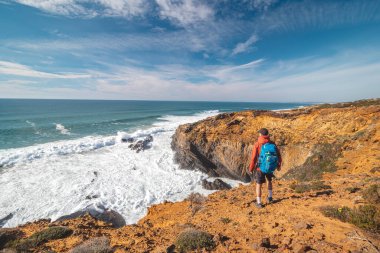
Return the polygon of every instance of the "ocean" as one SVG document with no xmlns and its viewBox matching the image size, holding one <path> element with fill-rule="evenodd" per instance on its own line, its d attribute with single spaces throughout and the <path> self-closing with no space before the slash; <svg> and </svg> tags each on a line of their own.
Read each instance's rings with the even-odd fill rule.
<svg viewBox="0 0 380 253">
<path fill-rule="evenodd" d="M 200 181 L 209 177 L 199 171 L 180 170 L 173 160 L 174 154 L 170 146 L 172 134 L 180 124 L 194 122 L 219 113 L 252 109 L 278 110 L 305 106 L 309 104 L 289 103 L 204 102 L 146 101 L 62 100 L 0 99 L 0 220 L 6 216 L 11 217 L 2 223 L 3 227 L 13 227 L 31 221 L 44 218 L 55 219 L 90 206 L 102 206 L 115 210 L 122 214 L 128 224 L 135 223 L 145 215 L 149 206 L 166 201 L 178 201 L 184 199 L 192 192 L 196 191 L 208 194 L 200 187 Z M 139 152 L 128 148 L 129 144 L 121 140 L 131 138 L 136 141 L 145 139 L 149 134 L 154 138 L 146 150 Z M 232 184 L 238 183 L 231 180 L 226 180 Z"/>
</svg>

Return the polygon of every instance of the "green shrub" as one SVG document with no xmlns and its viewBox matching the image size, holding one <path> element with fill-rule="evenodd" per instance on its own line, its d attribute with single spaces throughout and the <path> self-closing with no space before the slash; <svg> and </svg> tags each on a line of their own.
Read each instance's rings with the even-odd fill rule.
<svg viewBox="0 0 380 253">
<path fill-rule="evenodd" d="M 294 183 L 290 185 L 290 188 L 294 190 L 297 193 L 301 193 L 313 191 L 323 190 L 327 189 L 331 189 L 331 186 L 327 185 L 325 185 L 323 181 L 313 181 L 315 182 L 305 183 Z"/>
<path fill-rule="evenodd" d="M 345 222 L 349 221 L 350 217 L 351 209 L 347 207 L 330 206 L 326 206 L 321 208 L 321 212 L 327 217 L 338 219 L 344 222 Z"/>
<path fill-rule="evenodd" d="M 64 238 L 72 234 L 72 230 L 66 227 L 58 226 L 54 226 L 56 227 L 50 227 L 43 230 L 35 233 L 29 237 L 25 239 L 23 239 L 13 242 L 10 246 L 14 247 L 19 251 L 27 251 L 28 249 L 36 247 L 48 241 L 53 240 Z"/>
<path fill-rule="evenodd" d="M 86 241 L 69 251 L 69 253 L 110 253 L 114 252 L 112 248 L 110 246 L 110 241 L 108 238 L 104 237 L 96 237 L 98 238 L 93 238 Z"/>
<path fill-rule="evenodd" d="M 363 192 L 363 196 L 365 200 L 372 204 L 376 204 L 375 205 L 380 203 L 380 185 L 378 184 L 374 185 L 372 185 Z"/>
<path fill-rule="evenodd" d="M 178 237 L 175 243 L 176 249 L 180 252 L 187 252 L 193 250 L 201 249 L 203 248 L 207 250 L 211 250 L 215 247 L 215 243 L 213 240 L 213 236 L 206 232 L 191 228 L 189 228 L 182 232 Z"/>
<path fill-rule="evenodd" d="M 325 216 L 338 219 L 344 222 L 348 222 L 353 224 L 358 227 L 371 232 L 380 233 L 380 210 L 376 206 L 370 205 L 363 205 L 353 209 L 346 207 L 328 206 L 320 208 L 322 212 Z"/>
<path fill-rule="evenodd" d="M 373 232 L 380 232 L 380 210 L 375 207 L 376 206 L 370 205 L 363 205 L 353 209 L 350 216 L 350 223 L 351 223 L 365 230 L 367 230 Z"/>
</svg>

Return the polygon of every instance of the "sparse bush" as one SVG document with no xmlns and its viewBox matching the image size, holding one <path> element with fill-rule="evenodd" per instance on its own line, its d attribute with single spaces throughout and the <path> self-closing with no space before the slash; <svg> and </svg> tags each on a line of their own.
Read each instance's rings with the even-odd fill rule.
<svg viewBox="0 0 380 253">
<path fill-rule="evenodd" d="M 379 209 L 372 205 L 363 205 L 353 209 L 347 207 L 327 206 L 320 209 L 325 216 L 338 219 L 344 222 L 348 222 L 353 224 L 356 226 L 365 230 L 377 233 L 380 232 L 380 213 Z"/>
<path fill-rule="evenodd" d="M 112 248 L 110 246 L 110 241 L 108 238 L 104 237 L 96 237 L 98 238 L 93 238 L 88 240 L 77 246 L 70 251 L 68 252 L 73 253 L 110 253 L 114 252 Z"/>
<path fill-rule="evenodd" d="M 330 206 L 326 206 L 321 208 L 322 213 L 327 217 L 338 219 L 344 222 L 347 222 L 349 219 L 351 211 L 351 209 L 347 207 Z"/>
<path fill-rule="evenodd" d="M 363 192 L 363 196 L 365 200 L 372 204 L 379 204 L 380 202 L 380 185 L 378 184 L 374 184 L 376 185 L 372 185 Z"/>
<path fill-rule="evenodd" d="M 351 213 L 349 222 L 363 229 L 373 232 L 380 232 L 380 211 L 375 206 L 371 205 L 363 205 L 353 209 Z"/>
<path fill-rule="evenodd" d="M 206 200 L 206 199 L 202 194 L 198 193 L 191 193 L 186 199 L 188 202 L 189 200 L 191 205 L 196 204 L 203 204 Z"/>
<path fill-rule="evenodd" d="M 191 228 L 189 228 L 182 232 L 178 237 L 175 243 L 176 249 L 180 252 L 187 252 L 193 250 L 202 249 L 211 250 L 215 247 L 215 243 L 213 240 L 213 236 L 206 232 Z"/>
<path fill-rule="evenodd" d="M 331 186 L 327 185 L 325 185 L 323 181 L 313 181 L 315 182 L 305 183 L 294 183 L 290 185 L 290 188 L 294 190 L 297 193 L 301 193 L 313 191 L 323 190 L 327 189 L 331 189 Z"/>
<path fill-rule="evenodd" d="M 13 242 L 10 246 L 14 247 L 19 251 L 27 251 L 28 249 L 36 247 L 48 241 L 53 240 L 64 238 L 70 235 L 71 235 L 72 231 L 70 228 L 60 226 L 56 226 L 54 227 L 50 227 L 43 230 L 35 233 L 29 237 L 25 239 L 23 239 Z"/>
<path fill-rule="evenodd" d="M 225 224 L 227 224 L 231 222 L 232 220 L 229 218 L 224 217 L 220 218 L 220 221 Z"/>
<path fill-rule="evenodd" d="M 188 201 L 190 201 L 190 208 L 192 212 L 192 216 L 193 216 L 199 211 L 202 209 L 203 209 L 204 202 L 206 201 L 206 197 L 205 197 L 199 193 L 192 193 L 185 199 Z"/>
</svg>

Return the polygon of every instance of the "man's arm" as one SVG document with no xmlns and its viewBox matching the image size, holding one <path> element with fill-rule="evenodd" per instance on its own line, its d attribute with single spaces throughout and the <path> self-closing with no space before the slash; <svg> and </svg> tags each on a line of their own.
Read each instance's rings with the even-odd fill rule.
<svg viewBox="0 0 380 253">
<path fill-rule="evenodd" d="M 249 169 L 249 170 L 252 174 L 252 170 L 253 172 L 255 165 L 256 167 L 257 159 L 257 143 L 255 143 L 253 147 L 251 158 Z"/>
</svg>

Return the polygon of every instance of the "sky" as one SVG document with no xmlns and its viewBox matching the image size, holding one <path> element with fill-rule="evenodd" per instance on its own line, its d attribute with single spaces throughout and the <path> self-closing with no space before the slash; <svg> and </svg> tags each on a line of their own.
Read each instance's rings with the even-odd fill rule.
<svg viewBox="0 0 380 253">
<path fill-rule="evenodd" d="M 0 98 L 102 99 L 220 101 L 273 102 L 337 102 L 380 97 L 380 0 L 308 0 L 304 1 L 260 0 L 67 0 L 0 0 Z"/>
</svg>

